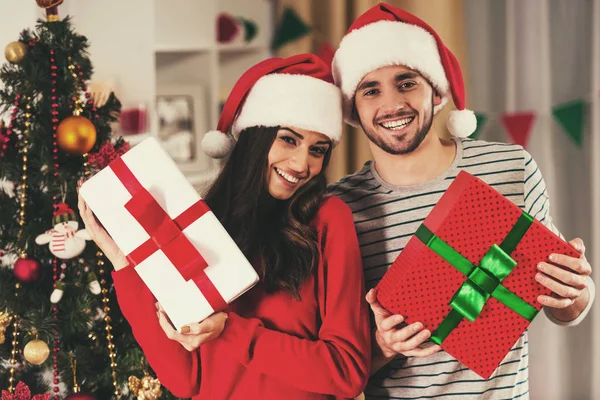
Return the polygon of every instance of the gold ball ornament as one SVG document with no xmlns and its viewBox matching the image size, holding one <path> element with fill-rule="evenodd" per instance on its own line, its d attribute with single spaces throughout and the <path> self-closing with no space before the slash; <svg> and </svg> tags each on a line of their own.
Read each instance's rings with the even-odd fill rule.
<svg viewBox="0 0 600 400">
<path fill-rule="evenodd" d="M 8 44 L 5 48 L 5 56 L 7 60 L 11 63 L 16 64 L 22 61 L 27 52 L 27 47 L 23 42 L 15 41 Z"/>
<path fill-rule="evenodd" d="M 90 120 L 82 116 L 72 116 L 64 119 L 59 125 L 57 129 L 57 138 L 58 146 L 65 152 L 72 155 L 82 155 L 90 151 L 93 147 L 96 141 L 96 128 Z"/>
<path fill-rule="evenodd" d="M 27 361 L 32 364 L 36 365 L 40 365 L 44 363 L 47 359 L 50 353 L 50 350 L 47 344 L 41 340 L 36 339 L 27 343 L 23 351 L 24 356 Z"/>
</svg>

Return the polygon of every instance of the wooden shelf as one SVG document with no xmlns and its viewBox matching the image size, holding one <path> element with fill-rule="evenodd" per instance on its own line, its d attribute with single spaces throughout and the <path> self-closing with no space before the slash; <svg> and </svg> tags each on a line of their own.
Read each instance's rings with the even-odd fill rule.
<svg viewBox="0 0 600 400">
<path fill-rule="evenodd" d="M 155 47 L 155 53 L 183 53 L 204 52 L 214 51 L 216 47 L 207 45 L 208 46 L 161 46 L 159 45 Z"/>
<path fill-rule="evenodd" d="M 267 45 L 260 43 L 235 43 L 231 44 L 218 44 L 216 49 L 220 52 L 243 52 L 261 50 L 265 50 L 267 47 Z"/>
<path fill-rule="evenodd" d="M 156 53 L 185 53 L 206 52 L 215 51 L 227 53 L 244 52 L 259 51 L 263 51 L 267 49 L 267 45 L 259 43 L 244 43 L 222 44 L 220 43 L 215 46 L 211 45 L 201 46 L 158 46 L 154 49 Z"/>
</svg>

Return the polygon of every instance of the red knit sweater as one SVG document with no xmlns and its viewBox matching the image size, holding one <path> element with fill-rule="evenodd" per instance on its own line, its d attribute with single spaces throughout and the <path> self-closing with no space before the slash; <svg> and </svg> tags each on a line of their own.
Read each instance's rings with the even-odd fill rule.
<svg viewBox="0 0 600 400">
<path fill-rule="evenodd" d="M 122 312 L 131 325 L 136 339 L 162 384 L 176 396 L 204 400 L 244 399 L 277 400 L 310 400 L 353 398 L 363 390 L 369 375 L 370 355 L 370 339 L 368 310 L 364 295 L 364 281 L 358 244 L 350 210 L 339 198 L 331 197 L 324 202 L 315 220 L 319 240 L 321 260 L 318 267 L 301 287 L 301 300 L 295 300 L 288 294 L 282 292 L 267 294 L 260 283 L 230 305 L 225 327 L 220 337 L 203 345 L 196 351 L 188 352 L 178 343 L 167 338 L 159 325 L 156 314 L 155 299 L 132 267 L 113 272 L 115 289 Z"/>
</svg>

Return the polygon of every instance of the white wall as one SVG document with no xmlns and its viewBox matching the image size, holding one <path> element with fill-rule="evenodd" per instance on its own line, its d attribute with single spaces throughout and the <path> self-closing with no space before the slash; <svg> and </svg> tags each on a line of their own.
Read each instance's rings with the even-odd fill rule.
<svg viewBox="0 0 600 400">
<path fill-rule="evenodd" d="M 63 2 L 58 11 L 62 15 L 71 15 L 77 32 L 87 37 L 90 42 L 90 54 L 95 73 L 93 79 L 114 80 L 117 85 L 117 93 L 123 102 L 143 101 L 149 104 L 154 103 L 155 86 L 154 49 L 154 7 L 148 7 L 148 0 L 79 0 Z"/>
<path fill-rule="evenodd" d="M 35 1 L 11 0 L 0 0 L 0 9 L 3 9 L 2 23 L 0 23 L 0 45 L 3 49 L 9 42 L 16 41 L 19 37 L 19 33 L 26 28 L 34 28 L 38 18 L 44 17 L 45 13 L 42 9 L 38 8 Z"/>
<path fill-rule="evenodd" d="M 155 91 L 154 44 L 154 7 L 148 7 L 148 0 L 79 0 L 75 1 L 65 1 L 59 8 L 60 18 L 71 15 L 77 32 L 87 37 L 90 42 L 90 56 L 95 71 L 92 79 L 113 80 L 117 86 L 117 93 L 123 102 L 136 101 L 144 101 L 149 105 L 153 104 Z M 5 10 L 0 29 L 0 45 L 4 46 L 10 42 L 17 40 L 20 32 L 26 28 L 34 28 L 38 18 L 45 18 L 45 12 L 32 0 L 0 0 L 0 9 Z"/>
</svg>

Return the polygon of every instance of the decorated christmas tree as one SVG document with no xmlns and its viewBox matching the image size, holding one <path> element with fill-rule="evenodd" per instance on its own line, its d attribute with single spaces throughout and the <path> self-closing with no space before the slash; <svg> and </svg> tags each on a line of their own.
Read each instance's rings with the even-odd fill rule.
<svg viewBox="0 0 600 400">
<path fill-rule="evenodd" d="M 118 117 L 120 103 L 111 91 L 92 93 L 88 86 L 92 76 L 87 39 L 75 32 L 69 18 L 59 19 L 58 7 L 63 0 L 37 0 L 38 5 L 46 9 L 46 21 L 39 20 L 35 29 L 22 31 L 18 39 L 5 47 L 7 61 L 1 68 L 0 112 L 4 115 L 0 132 L 0 385 L 3 399 L 28 399 L 32 396 L 37 399 L 90 398 L 102 399 L 123 398 L 157 399 L 169 396 L 151 376 L 143 357 L 116 302 L 108 263 L 83 228 L 77 212 L 77 183 L 127 150 L 128 146 L 122 139 L 111 139 L 111 125 Z"/>
</svg>

